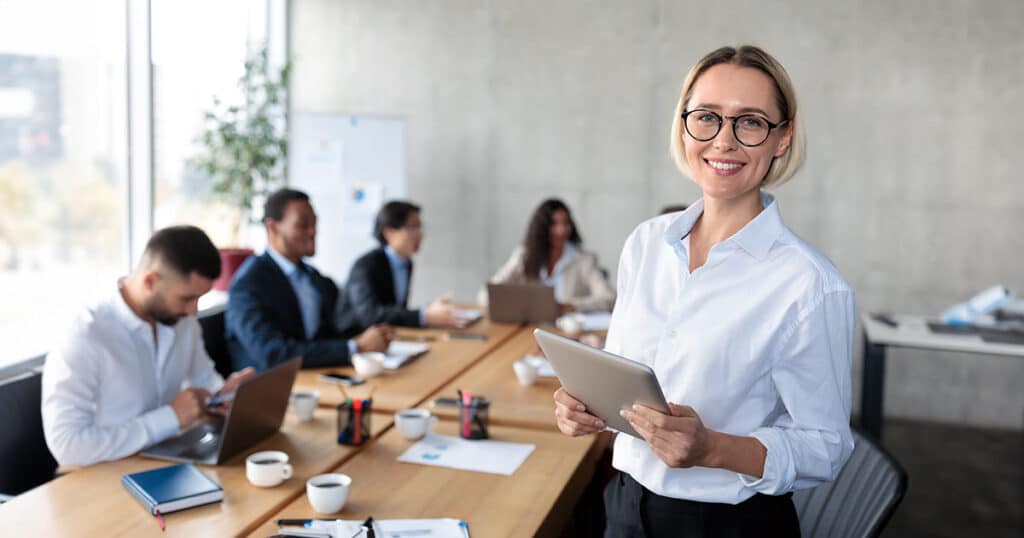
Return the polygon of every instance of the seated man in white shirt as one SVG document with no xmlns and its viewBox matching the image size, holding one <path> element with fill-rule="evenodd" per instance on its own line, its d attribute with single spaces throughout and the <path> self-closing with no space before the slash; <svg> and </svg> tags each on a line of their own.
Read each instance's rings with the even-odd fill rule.
<svg viewBox="0 0 1024 538">
<path fill-rule="evenodd" d="M 230 394 L 253 373 L 251 368 L 233 374 L 226 382 L 217 372 L 204 347 L 201 330 L 196 317 L 198 298 L 209 290 L 222 269 L 218 251 L 202 230 L 193 226 L 176 226 L 157 231 L 148 242 L 139 264 L 131 274 L 119 280 L 109 297 L 84 309 L 47 357 L 42 378 L 42 413 L 46 443 L 59 464 L 81 466 L 128 456 L 172 436 L 206 417 L 206 403 L 214 392 Z M 227 403 L 214 412 L 225 412 Z"/>
</svg>

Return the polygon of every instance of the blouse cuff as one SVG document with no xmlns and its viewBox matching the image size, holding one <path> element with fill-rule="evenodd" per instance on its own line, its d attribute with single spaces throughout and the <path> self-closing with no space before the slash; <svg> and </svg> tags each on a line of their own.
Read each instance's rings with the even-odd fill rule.
<svg viewBox="0 0 1024 538">
<path fill-rule="evenodd" d="M 745 486 L 758 492 L 769 495 L 777 495 L 785 493 L 792 489 L 795 476 L 795 470 L 788 443 L 780 431 L 770 428 L 761 428 L 749 434 L 763 444 L 767 452 L 764 465 L 763 476 L 759 478 L 743 474 L 737 474 Z"/>
</svg>

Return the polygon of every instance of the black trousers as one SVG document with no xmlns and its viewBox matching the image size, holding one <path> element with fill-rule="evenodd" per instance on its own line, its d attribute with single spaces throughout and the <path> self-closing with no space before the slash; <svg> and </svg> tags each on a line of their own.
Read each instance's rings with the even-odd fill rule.
<svg viewBox="0 0 1024 538">
<path fill-rule="evenodd" d="M 627 474 L 621 472 L 605 487 L 604 500 L 607 521 L 605 538 L 720 537 L 745 537 L 749 536 L 800 537 L 799 521 L 789 493 L 778 496 L 758 494 L 737 505 L 683 500 L 660 496 L 649 491 Z"/>
</svg>

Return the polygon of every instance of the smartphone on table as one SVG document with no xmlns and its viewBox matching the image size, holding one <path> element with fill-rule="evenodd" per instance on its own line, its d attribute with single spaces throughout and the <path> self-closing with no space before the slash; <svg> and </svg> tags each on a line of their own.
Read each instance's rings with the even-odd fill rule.
<svg viewBox="0 0 1024 538">
<path fill-rule="evenodd" d="M 365 382 L 365 379 L 340 373 L 335 373 L 323 373 L 318 376 L 322 381 L 324 381 L 341 384 L 347 386 L 359 385 Z"/>
</svg>

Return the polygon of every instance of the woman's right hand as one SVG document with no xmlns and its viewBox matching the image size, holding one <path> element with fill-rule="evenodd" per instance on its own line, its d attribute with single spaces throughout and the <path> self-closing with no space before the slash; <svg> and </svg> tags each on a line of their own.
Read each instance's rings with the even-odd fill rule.
<svg viewBox="0 0 1024 538">
<path fill-rule="evenodd" d="M 554 394 L 555 406 L 555 414 L 558 426 L 561 432 L 567 435 L 575 437 L 599 432 L 604 430 L 605 426 L 604 422 L 597 417 L 586 412 L 585 405 L 568 394 L 561 386 Z"/>
</svg>

